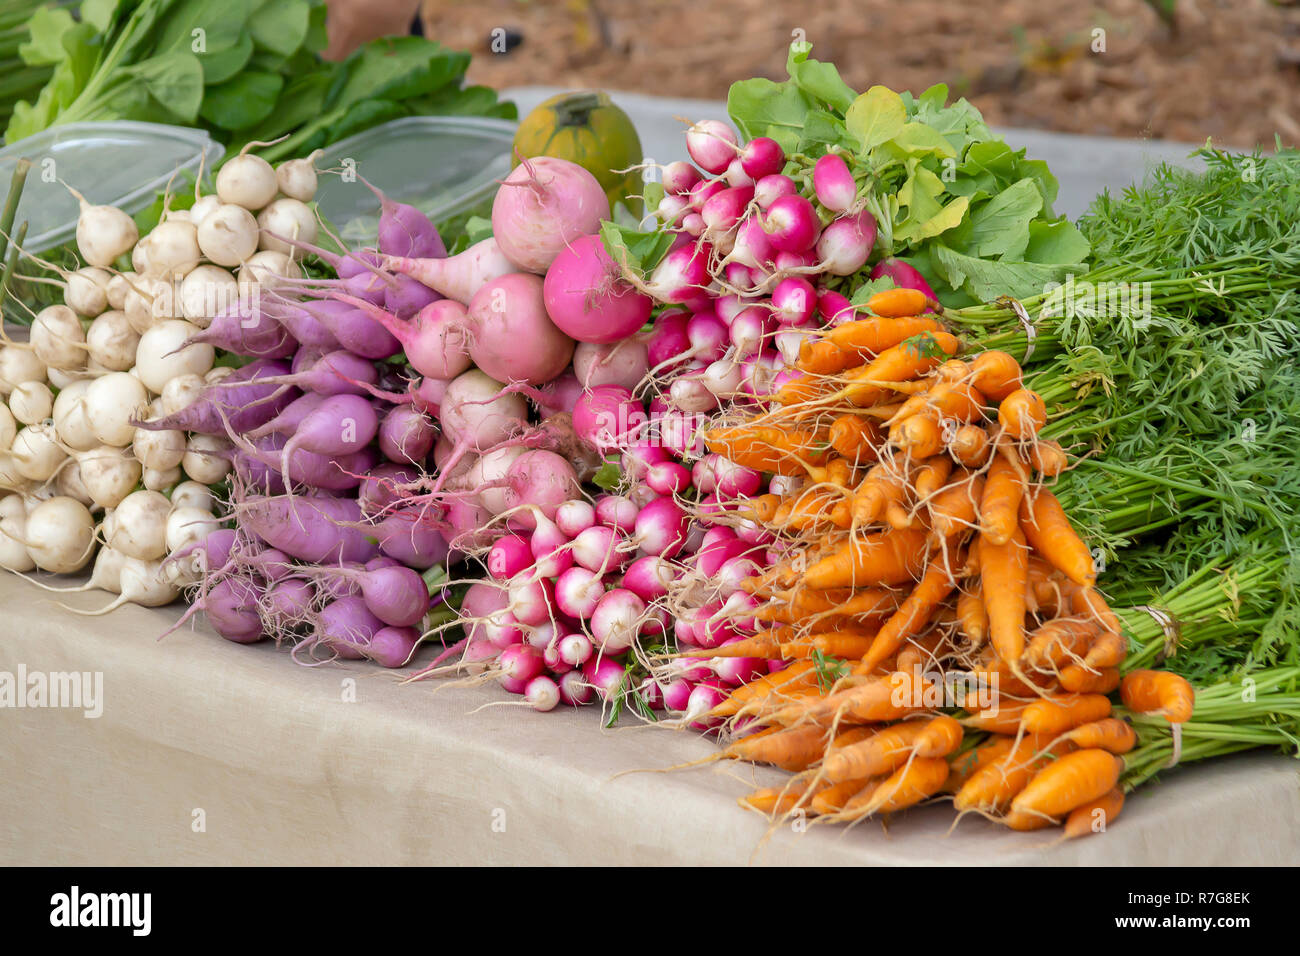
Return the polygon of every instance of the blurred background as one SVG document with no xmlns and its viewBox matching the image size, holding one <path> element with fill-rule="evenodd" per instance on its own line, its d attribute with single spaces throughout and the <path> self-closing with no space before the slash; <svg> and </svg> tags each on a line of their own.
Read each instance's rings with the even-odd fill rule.
<svg viewBox="0 0 1300 956">
<path fill-rule="evenodd" d="M 1046 0 L 824 0 L 798 9 L 764 0 L 728 0 L 708 4 L 678 0 L 425 0 L 420 11 L 426 36 L 475 54 L 467 79 L 497 88 L 537 84 L 722 99 L 731 81 L 756 75 L 784 79 L 785 54 L 794 30 L 803 30 L 818 59 L 835 61 L 848 84 L 862 90 L 875 83 L 918 91 L 940 80 L 974 101 L 994 125 L 1200 142 L 1208 136 L 1227 146 L 1272 145 L 1275 131 L 1291 146 L 1300 140 L 1300 3 L 1295 0 L 1107 0 L 1100 2 Z"/>
</svg>

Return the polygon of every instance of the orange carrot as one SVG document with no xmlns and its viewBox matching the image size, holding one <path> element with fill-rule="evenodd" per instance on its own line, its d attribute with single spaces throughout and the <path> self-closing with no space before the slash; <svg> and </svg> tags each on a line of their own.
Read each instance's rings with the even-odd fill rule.
<svg viewBox="0 0 1300 956">
<path fill-rule="evenodd" d="M 1031 703 L 1022 714 L 1021 725 L 1026 732 L 1054 736 L 1065 732 L 1074 727 L 1108 717 L 1112 711 L 1109 698 L 1102 694 L 1070 694 L 1066 693 Z"/>
<path fill-rule="evenodd" d="M 1010 829 L 1020 832 L 1028 832 L 1059 824 L 1057 819 L 1026 811 L 1017 811 L 1013 809 L 1002 817 L 998 818 L 998 822 Z"/>
<path fill-rule="evenodd" d="M 869 680 L 864 683 L 833 693 L 814 701 L 802 701 L 782 708 L 770 715 L 770 721 L 788 726 L 807 721 L 827 725 L 838 719 L 841 724 L 871 723 L 899 719 L 914 711 L 921 709 L 927 695 L 933 691 L 931 682 L 910 672 L 894 672 L 886 676 Z"/>
<path fill-rule="evenodd" d="M 765 675 L 735 688 L 728 697 L 705 715 L 706 718 L 725 718 L 733 715 L 745 705 L 772 693 L 789 692 L 800 686 L 817 686 L 817 675 L 812 661 L 798 661 L 779 671 Z"/>
<path fill-rule="evenodd" d="M 830 484 L 846 490 L 850 487 L 855 469 L 855 465 L 850 460 L 836 456 L 828 459 L 824 467 L 812 466 L 807 469 L 809 479 L 816 484 Z"/>
<path fill-rule="evenodd" d="M 846 819 L 859 819 L 879 812 L 890 813 L 915 805 L 939 792 L 946 780 L 949 772 L 949 766 L 946 760 L 941 758 L 915 758 L 874 787 L 866 799 L 861 799 L 862 794 L 849 801 L 840 817 Z"/>
<path fill-rule="evenodd" d="M 844 747 L 852 746 L 867 740 L 883 729 L 879 726 L 859 726 L 839 731 L 826 747 L 826 756 Z"/>
<path fill-rule="evenodd" d="M 1094 626 L 1089 622 L 1076 619 L 1062 618 L 1048 621 L 1027 636 L 1027 644 L 1021 661 L 1029 668 L 1059 668 L 1074 660 L 1080 659 L 1087 649 L 1094 633 Z"/>
<path fill-rule="evenodd" d="M 894 319 L 880 318 L 866 318 L 844 323 L 830 330 L 824 339 L 850 355 L 873 356 L 921 333 L 943 331 L 942 323 L 933 317 L 913 315 Z"/>
<path fill-rule="evenodd" d="M 989 467 L 980 504 L 980 522 L 983 536 L 994 545 L 1003 545 L 1011 538 L 1019 524 L 1019 507 L 1025 491 L 1025 476 L 1023 466 L 1010 455 L 1005 448 L 999 448 Z"/>
<path fill-rule="evenodd" d="M 1093 556 L 1074 530 L 1060 502 L 1051 491 L 1041 487 L 1021 498 L 1019 508 L 1020 522 L 1027 540 L 1031 547 L 1076 584 L 1089 588 L 1095 583 L 1097 575 Z"/>
<path fill-rule="evenodd" d="M 918 757 L 946 757 L 955 751 L 961 744 L 965 732 L 960 723 L 949 715 L 940 715 L 925 722 L 920 735 L 914 740 L 913 749 Z"/>
<path fill-rule="evenodd" d="M 911 414 L 922 414 L 937 421 L 950 421 L 956 423 L 967 423 L 980 422 L 983 416 L 984 396 L 970 384 L 963 382 L 946 382 L 940 381 L 909 399 L 900 410 L 896 418 L 900 419 Z"/>
<path fill-rule="evenodd" d="M 1170 724 L 1183 723 L 1191 719 L 1195 702 L 1195 692 L 1191 684 L 1180 676 L 1167 671 L 1135 670 L 1125 676 L 1120 686 L 1121 699 L 1126 707 L 1138 713 L 1162 715 Z"/>
<path fill-rule="evenodd" d="M 965 381 L 971 374 L 970 365 L 965 361 L 960 359 L 950 359 L 939 367 L 935 373 L 936 380 L 950 382 Z"/>
<path fill-rule="evenodd" d="M 707 649 L 692 649 L 691 655 L 703 658 L 731 658 L 735 657 L 780 658 L 782 654 L 783 642 L 790 640 L 794 637 L 792 629 L 787 627 L 765 629 L 739 640 Z"/>
<path fill-rule="evenodd" d="M 1117 667 L 1108 667 L 1097 670 L 1090 668 L 1085 664 L 1073 664 L 1061 670 L 1058 678 L 1063 689 L 1077 693 L 1095 693 L 1108 694 L 1120 687 L 1120 673 Z"/>
<path fill-rule="evenodd" d="M 740 739 L 729 745 L 723 753 L 726 757 L 754 763 L 765 763 L 793 772 L 801 771 L 822 758 L 826 741 L 826 730 L 815 725 L 802 725 L 777 730 L 773 733 L 759 732 Z"/>
<path fill-rule="evenodd" d="M 926 499 L 944 487 L 952 471 L 953 463 L 950 457 L 940 454 L 926 460 L 917 468 L 913 481 L 913 488 L 917 499 Z"/>
<path fill-rule="evenodd" d="M 1027 567 L 1027 594 L 1028 609 L 1042 617 L 1068 616 L 1072 608 L 1071 594 L 1078 588 L 1039 555 L 1031 553 Z M 1074 614 L 1075 618 L 1087 623 L 1093 630 L 1098 629 L 1090 616 Z"/>
<path fill-rule="evenodd" d="M 889 428 L 889 443 L 913 460 L 918 460 L 939 454 L 945 444 L 939 430 L 939 423 L 925 415 L 910 415 Z"/>
<path fill-rule="evenodd" d="M 1017 676 L 1012 672 L 1010 664 L 993 654 L 970 668 L 969 672 L 972 678 L 993 689 L 1005 700 L 1009 699 L 1022 703 L 1032 702 L 1044 693 L 1050 693 L 1055 690 L 1055 681 L 1051 676 L 1032 671 Z M 1015 728 L 1009 732 L 1016 733 Z"/>
<path fill-rule="evenodd" d="M 937 628 L 918 638 L 910 639 L 904 643 L 897 656 L 895 670 L 928 669 L 941 658 L 951 653 L 952 648 L 944 631 Z"/>
<path fill-rule="evenodd" d="M 937 608 L 956 587 L 951 567 L 959 566 L 964 560 L 963 549 L 958 549 L 932 560 L 920 581 L 895 614 L 885 623 L 877 634 L 869 652 L 864 656 L 854 672 L 860 674 L 870 673 L 883 660 L 896 652 L 905 640 L 919 633 L 928 623 Z"/>
<path fill-rule="evenodd" d="M 861 463 L 876 460 L 878 446 L 883 444 L 884 436 L 879 427 L 869 419 L 853 414 L 846 414 L 838 417 L 831 424 L 828 435 L 828 440 L 835 452 L 844 458 Z"/>
<path fill-rule="evenodd" d="M 939 307 L 928 296 L 918 290 L 902 288 L 892 288 L 874 294 L 866 301 L 866 308 L 876 315 L 891 318 L 918 316 L 929 307 Z"/>
<path fill-rule="evenodd" d="M 1007 435 L 1016 440 L 1027 441 L 1035 438 L 1038 432 L 1046 422 L 1046 407 L 1041 396 L 1029 389 L 1021 388 L 1011 393 L 1000 401 L 998 408 L 998 421 Z"/>
<path fill-rule="evenodd" d="M 949 452 L 958 463 L 968 467 L 981 467 L 988 459 L 992 446 L 986 429 L 980 425 L 968 424 L 957 428 L 948 442 Z"/>
<path fill-rule="evenodd" d="M 1064 472 L 1068 467 L 1068 457 L 1057 441 L 1039 439 L 1022 450 L 1022 460 L 1038 473 L 1046 477 L 1055 477 Z"/>
<path fill-rule="evenodd" d="M 988 741 L 973 749 L 954 756 L 950 760 L 951 772 L 945 787 L 952 793 L 958 792 L 973 775 L 993 761 L 1001 758 L 1009 753 L 1016 741 L 1014 737 L 1003 735 L 994 735 Z"/>
<path fill-rule="evenodd" d="M 833 375 L 861 363 L 863 358 L 841 348 L 832 341 L 822 339 L 814 341 L 804 341 L 800 347 L 796 369 L 816 375 Z"/>
<path fill-rule="evenodd" d="M 1125 797 L 1122 789 L 1116 787 L 1096 799 L 1080 805 L 1070 812 L 1065 823 L 1065 838 L 1071 839 L 1103 831 L 1119 816 L 1124 804 Z"/>
<path fill-rule="evenodd" d="M 919 527 L 917 519 L 901 500 L 896 499 L 888 502 L 885 509 L 885 523 L 895 530 L 901 530 L 915 527 Z"/>
<path fill-rule="evenodd" d="M 773 396 L 774 402 L 778 405 L 790 407 L 803 405 L 830 398 L 834 391 L 836 379 L 802 373 L 798 373 L 787 381 Z"/>
<path fill-rule="evenodd" d="M 1025 735 L 1009 747 L 1004 756 L 994 758 L 970 776 L 954 797 L 953 806 L 960 811 L 977 809 L 991 811 L 1005 808 L 1025 787 L 1038 769 L 1051 759 L 1051 754 L 1063 751 L 1065 746 L 1057 745 L 1046 754 L 1040 753 L 1047 741 L 1034 735 Z"/>
<path fill-rule="evenodd" d="M 1084 659 L 1084 663 L 1088 668 L 1101 669 L 1120 666 L 1127 652 L 1127 640 L 1122 634 L 1112 631 L 1102 631 L 1093 640 Z"/>
<path fill-rule="evenodd" d="M 881 589 L 865 588 L 855 589 L 846 587 L 819 590 L 805 587 L 772 594 L 772 601 L 786 604 L 770 603 L 760 606 L 754 614 L 761 620 L 788 618 L 799 620 L 823 614 L 833 614 L 844 617 L 878 615 L 892 611 L 903 598 L 897 592 Z"/>
<path fill-rule="evenodd" d="M 890 397 L 892 390 L 886 383 L 910 381 L 931 370 L 957 351 L 959 344 L 955 337 L 946 332 L 934 331 L 920 334 L 882 352 L 868 364 L 844 374 L 843 379 L 847 384 L 834 396 L 858 407 L 872 406 Z M 776 397 L 781 404 L 792 404 L 784 399 L 786 385 Z"/>
<path fill-rule="evenodd" d="M 983 710 L 971 711 L 962 721 L 963 725 L 969 728 L 999 734 L 1016 734 L 1019 729 L 1021 717 L 1029 703 L 1003 704 Z"/>
<path fill-rule="evenodd" d="M 874 639 L 875 629 L 866 628 L 858 629 L 846 629 L 815 634 L 811 643 L 812 648 L 824 656 L 850 660 L 858 660 L 868 651 Z"/>
<path fill-rule="evenodd" d="M 1076 808 L 1102 796 L 1115 787 L 1124 766 L 1123 759 L 1101 749 L 1084 749 L 1067 753 L 1044 767 L 1012 801 L 1012 810 L 1055 818 L 1067 814 Z"/>
<path fill-rule="evenodd" d="M 743 502 L 735 513 L 761 524 L 769 524 L 781 504 L 781 497 L 771 493 L 767 493 Z"/>
<path fill-rule="evenodd" d="M 970 642 L 973 648 L 979 648 L 988 637 L 988 618 L 981 592 L 979 579 L 973 579 L 967 583 L 966 588 L 959 593 L 956 608 L 961 632 Z"/>
<path fill-rule="evenodd" d="M 811 778 L 807 780 L 792 780 L 786 786 L 770 787 L 757 790 L 739 799 L 739 803 L 743 808 L 755 810 L 766 815 L 784 814 L 794 809 L 806 795 L 820 791 L 821 786 L 810 788 Z"/>
<path fill-rule="evenodd" d="M 1095 588 L 1079 588 L 1071 592 L 1071 603 L 1074 614 L 1094 621 L 1104 630 L 1122 633 L 1121 622 Z"/>
<path fill-rule="evenodd" d="M 819 464 L 825 461 L 829 448 L 812 433 L 747 423 L 743 425 L 714 429 L 703 434 L 706 447 L 738 464 L 758 470 L 785 475 L 802 475 L 805 470 L 804 462 Z"/>
<path fill-rule="evenodd" d="M 1114 754 L 1122 754 L 1131 751 L 1137 743 L 1137 735 L 1132 726 L 1126 721 L 1118 718 L 1110 717 L 1076 726 L 1065 735 L 1065 739 L 1080 749 L 1102 749 Z"/>
<path fill-rule="evenodd" d="M 921 720 L 911 720 L 885 727 L 868 739 L 853 746 L 841 748 L 826 757 L 822 765 L 822 772 L 825 778 L 833 782 L 872 777 L 892 772 L 914 756 L 913 747 L 928 723 Z"/>
<path fill-rule="evenodd" d="M 798 659 L 812 657 L 815 650 L 826 656 L 856 660 L 869 648 L 876 632 L 876 628 L 847 626 L 841 629 L 820 631 L 792 638 L 782 643 L 777 655 L 732 655 L 737 656 L 778 656 L 787 659 Z M 709 657 L 709 652 L 701 652 L 698 656 Z M 736 646 L 744 642 L 737 642 L 726 647 Z"/>
<path fill-rule="evenodd" d="M 831 507 L 838 501 L 839 495 L 828 490 L 820 489 L 803 491 L 796 495 L 785 499 L 774 515 L 770 524 L 779 529 L 808 530 L 826 524 Z"/>
<path fill-rule="evenodd" d="M 940 426 L 934 419 L 922 414 L 914 414 L 899 421 L 890 428 L 889 441 L 913 460 L 920 460 L 937 454 L 944 448 Z"/>
<path fill-rule="evenodd" d="M 818 589 L 843 587 L 892 586 L 914 580 L 919 577 L 924 567 L 926 534 L 923 530 L 889 530 L 866 535 L 855 535 L 837 548 L 834 553 L 813 563 L 803 575 L 803 585 Z"/>
<path fill-rule="evenodd" d="M 868 777 L 843 781 L 828 786 L 815 795 L 810 804 L 810 808 L 813 813 L 821 815 L 833 814 L 842 810 L 849 801 L 858 795 L 866 788 L 874 784 Z"/>
<path fill-rule="evenodd" d="M 860 525 L 872 524 L 880 520 L 885 513 L 890 503 L 900 501 L 905 493 L 901 476 L 887 463 L 879 463 L 870 469 L 853 496 L 851 508 L 852 519 Z"/>
<path fill-rule="evenodd" d="M 925 380 L 913 383 L 895 383 L 893 387 L 903 390 L 901 386 L 905 385 L 915 390 L 893 416 L 891 423 L 916 414 L 920 414 L 937 421 L 951 421 L 955 424 L 982 421 L 984 397 L 972 386 L 963 382 L 936 381 L 929 377 Z"/>
<path fill-rule="evenodd" d="M 1022 387 L 1022 377 L 1020 365 L 1010 354 L 996 350 L 988 350 L 975 357 L 970 363 L 972 384 L 991 401 L 999 403 L 1009 395 Z"/>
<path fill-rule="evenodd" d="M 938 537 L 949 538 L 962 533 L 974 527 L 977 517 L 977 507 L 984 494 L 986 480 L 983 475 L 970 475 L 963 472 L 958 474 L 953 480 L 929 500 L 926 506 L 934 532 Z"/>
<path fill-rule="evenodd" d="M 1026 607 L 1025 586 L 1027 571 L 1027 551 L 1023 535 L 1017 528 L 1013 536 L 1005 544 L 997 545 L 985 538 L 981 541 L 980 551 L 981 573 L 981 590 L 988 616 L 990 640 L 998 655 L 1014 667 L 1022 655 L 1025 641 L 1024 623 Z"/>
</svg>

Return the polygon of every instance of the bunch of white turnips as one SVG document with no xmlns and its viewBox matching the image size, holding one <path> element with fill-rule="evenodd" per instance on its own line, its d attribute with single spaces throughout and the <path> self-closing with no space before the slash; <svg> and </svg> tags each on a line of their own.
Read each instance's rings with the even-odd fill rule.
<svg viewBox="0 0 1300 956">
<path fill-rule="evenodd" d="M 293 247 L 282 236 L 311 244 L 317 237 L 317 218 L 310 204 L 318 187 L 314 156 L 286 161 L 275 168 L 246 149 L 219 169 L 213 194 L 199 193 L 190 210 L 165 209 L 158 225 L 142 238 L 132 217 L 116 207 L 81 202 L 75 242 L 85 266 L 62 276 L 63 303 L 49 306 L 34 316 L 27 343 L 6 338 L 0 348 L 0 549 L 0 567 L 19 572 L 74 573 L 95 562 L 87 585 L 121 595 L 117 602 L 159 606 L 175 600 L 194 572 L 165 558 L 203 538 L 220 523 L 210 487 L 222 481 L 231 469 L 224 439 L 178 431 L 138 429 L 132 421 L 173 415 L 234 369 L 215 365 L 216 353 L 210 344 L 185 344 L 221 311 L 279 278 L 301 278 Z M 113 264 L 128 255 L 132 268 L 119 272 Z"/>
</svg>

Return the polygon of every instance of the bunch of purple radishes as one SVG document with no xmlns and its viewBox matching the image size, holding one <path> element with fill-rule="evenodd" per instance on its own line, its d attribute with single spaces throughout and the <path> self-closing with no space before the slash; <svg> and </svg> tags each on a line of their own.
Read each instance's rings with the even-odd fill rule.
<svg viewBox="0 0 1300 956">
<path fill-rule="evenodd" d="M 503 182 L 493 202 L 493 236 L 449 258 L 433 223 L 412 207 L 384 200 L 377 247 L 335 254 L 290 235 L 271 237 L 328 265 L 334 278 L 279 276 L 219 314 L 192 340 L 252 359 L 174 416 L 141 424 L 220 437 L 233 464 L 231 514 L 235 524 L 172 556 L 172 563 L 192 566 L 200 606 L 221 635 L 238 642 L 291 636 L 299 647 L 345 657 L 368 656 L 386 665 L 403 665 L 430 628 L 430 581 L 439 598 L 444 592 L 438 566 L 481 551 L 510 529 L 543 527 L 601 465 L 598 450 L 575 426 L 575 409 L 587 386 L 615 379 L 638 382 L 646 370 L 646 347 L 634 337 L 650 317 L 653 301 L 623 280 L 595 231 L 609 215 L 609 204 L 594 176 L 572 162 L 543 158 L 525 161 Z"/>
</svg>

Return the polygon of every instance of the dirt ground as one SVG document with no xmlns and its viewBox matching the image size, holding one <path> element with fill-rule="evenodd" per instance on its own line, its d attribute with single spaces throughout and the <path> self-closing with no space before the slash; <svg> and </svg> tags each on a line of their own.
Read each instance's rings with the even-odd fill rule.
<svg viewBox="0 0 1300 956">
<path fill-rule="evenodd" d="M 1300 142 L 1300 0 L 1066 0 L 823 0 L 806 6 L 761 0 L 723 0 L 709 4 L 679 0 L 425 0 L 426 34 L 476 55 L 469 79 L 497 87 L 531 84 L 591 87 L 693 97 L 723 98 L 731 81 L 757 75 L 783 80 L 786 45 L 796 29 L 814 44 L 813 56 L 834 61 L 849 84 L 860 90 L 877 83 L 917 91 L 943 80 L 955 94 L 970 97 L 992 123 L 1093 134 L 1203 141 L 1207 136 L 1230 146 L 1271 145 L 1276 132 L 1288 146 Z M 519 42 L 506 52 L 492 52 L 493 36 Z M 1172 20 L 1157 13 L 1173 8 Z"/>
</svg>

